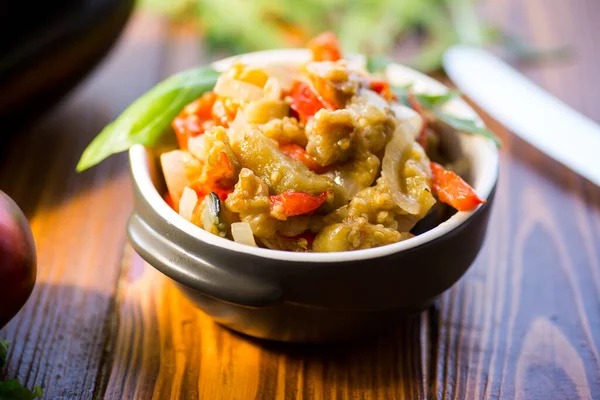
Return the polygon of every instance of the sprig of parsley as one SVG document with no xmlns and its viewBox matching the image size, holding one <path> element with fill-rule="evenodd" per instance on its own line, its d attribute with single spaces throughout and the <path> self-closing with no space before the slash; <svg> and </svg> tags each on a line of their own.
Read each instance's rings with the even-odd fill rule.
<svg viewBox="0 0 600 400">
<path fill-rule="evenodd" d="M 33 391 L 22 386 L 17 379 L 12 379 L 5 381 L 0 381 L 0 400 L 32 400 L 42 396 L 42 389 L 36 385 Z M 5 367 L 9 343 L 10 342 L 4 340 L 0 340 L 0 368 Z"/>
</svg>

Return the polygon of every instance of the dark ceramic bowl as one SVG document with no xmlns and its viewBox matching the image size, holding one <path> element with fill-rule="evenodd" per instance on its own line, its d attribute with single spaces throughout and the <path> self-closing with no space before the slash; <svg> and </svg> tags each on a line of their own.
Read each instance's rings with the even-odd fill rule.
<svg viewBox="0 0 600 400">
<path fill-rule="evenodd" d="M 128 234 L 133 247 L 146 261 L 176 282 L 185 295 L 219 323 L 237 331 L 259 338 L 298 342 L 313 342 L 346 339 L 367 334 L 389 325 L 401 317 L 421 311 L 462 276 L 476 258 L 485 236 L 498 174 L 498 153 L 495 145 L 484 138 L 459 133 L 454 139 L 455 145 L 472 164 L 471 183 L 478 194 L 488 202 L 471 212 L 458 212 L 436 227 L 403 242 L 373 249 L 333 253 L 294 253 L 247 246 L 210 234 L 181 217 L 163 201 L 164 183 L 156 154 L 140 145 L 130 149 L 130 161 L 135 193 L 135 208 L 128 225 Z M 391 65 L 387 71 L 388 79 L 397 85 L 413 82 L 417 91 L 441 92 L 448 89 L 428 77 L 400 65 Z M 284 60 L 290 64 L 308 60 L 308 53 L 300 50 L 281 50 L 255 53 L 242 56 L 248 63 Z M 448 104 L 448 110 L 460 116 L 480 119 L 461 99 Z M 232 60 L 228 59 L 215 64 L 216 69 L 223 70 Z M 353 58 L 353 62 L 360 62 L 360 58 Z"/>
<path fill-rule="evenodd" d="M 48 2 L 33 2 L 7 0 L 0 3 L 0 123 L 4 127 L 0 136 L 30 124 L 55 104 L 88 75 L 110 50 L 120 36 L 128 20 L 134 5 L 134 0 L 59 0 Z"/>
</svg>

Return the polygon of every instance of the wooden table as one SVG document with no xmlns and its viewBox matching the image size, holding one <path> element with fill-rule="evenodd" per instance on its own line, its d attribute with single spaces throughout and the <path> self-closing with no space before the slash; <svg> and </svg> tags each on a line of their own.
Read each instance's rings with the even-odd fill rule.
<svg viewBox="0 0 600 400">
<path fill-rule="evenodd" d="M 487 119 L 503 140 L 500 184 L 485 246 L 467 275 L 421 317 L 377 338 L 355 344 L 304 347 L 252 342 L 219 327 L 187 301 L 166 278 L 144 263 L 126 242 L 125 225 L 133 204 L 125 154 L 117 156 L 82 174 L 74 173 L 75 163 L 88 141 L 137 96 L 170 73 L 206 61 L 195 37 L 153 16 L 137 14 L 115 51 L 83 85 L 40 123 L 17 138 L 0 162 L 0 188 L 14 198 L 27 214 L 35 236 L 39 260 L 38 284 L 25 308 L 0 334 L 12 343 L 6 374 L 30 386 L 41 384 L 46 399 L 310 399 L 348 398 L 359 399 L 513 399 L 600 399 L 600 190 Z M 588 116 L 600 121 L 600 3 L 596 0 L 488 0 L 484 10 L 490 18 L 542 46 L 563 43 L 571 44 L 576 56 L 570 61 L 526 69 L 528 76 Z"/>
</svg>

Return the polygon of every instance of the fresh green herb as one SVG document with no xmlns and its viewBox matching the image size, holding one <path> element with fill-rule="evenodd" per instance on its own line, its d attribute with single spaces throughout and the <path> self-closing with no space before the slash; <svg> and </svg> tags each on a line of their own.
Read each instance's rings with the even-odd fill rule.
<svg viewBox="0 0 600 400">
<path fill-rule="evenodd" d="M 446 103 L 460 96 L 460 92 L 452 90 L 442 94 L 434 95 L 425 93 L 415 94 L 417 101 L 424 107 L 431 109 L 435 107 L 441 107 Z"/>
<path fill-rule="evenodd" d="M 492 140 L 499 147 L 501 146 L 501 142 L 499 138 L 489 130 L 481 127 L 477 125 L 474 121 L 465 119 L 458 118 L 454 116 L 437 109 L 434 112 L 438 118 L 452 127 L 456 130 L 471 134 L 476 134 L 484 136 Z"/>
<path fill-rule="evenodd" d="M 24 387 L 19 383 L 17 379 L 11 379 L 11 380 L 0 382 L 0 400 L 30 400 L 35 399 L 42 396 L 42 391 L 39 386 L 35 386 L 34 390 L 32 391 Z"/>
<path fill-rule="evenodd" d="M 31 400 L 42 396 L 42 392 L 40 386 L 35 386 L 34 390 L 32 391 L 22 386 L 17 379 L 13 379 L 6 381 L 0 381 L 0 400 Z M 6 359 L 9 345 L 9 342 L 4 340 L 0 340 L 0 368 L 4 367 L 6 363 Z"/>
<path fill-rule="evenodd" d="M 482 135 L 492 140 L 499 148 L 501 145 L 501 141 L 495 134 L 487 129 L 477 125 L 475 121 L 456 117 L 442 110 L 442 108 L 448 101 L 461 96 L 459 91 L 451 90 L 442 94 L 412 93 L 422 107 L 435 113 L 438 118 L 456 130 L 471 134 Z M 407 106 L 411 106 L 408 100 L 408 93 L 412 90 L 411 86 L 406 86 L 402 87 L 392 87 L 401 102 Z"/>
<path fill-rule="evenodd" d="M 76 167 L 79 173 L 97 164 L 111 155 L 127 150 L 135 144 L 141 144 L 149 146 L 157 145 L 164 136 L 168 129 L 173 118 L 180 112 L 183 107 L 214 87 L 219 74 L 211 67 L 204 67 L 184 71 L 169 77 L 155 86 L 135 101 L 114 121 L 105 127 L 84 151 Z"/>
<path fill-rule="evenodd" d="M 1 368 L 5 367 L 8 350 L 9 342 L 4 340 L 0 340 L 0 368 Z"/>
<path fill-rule="evenodd" d="M 388 57 L 381 55 L 369 55 L 366 59 L 366 67 L 367 71 L 373 74 L 380 72 L 386 69 L 386 68 L 392 61 Z"/>
</svg>

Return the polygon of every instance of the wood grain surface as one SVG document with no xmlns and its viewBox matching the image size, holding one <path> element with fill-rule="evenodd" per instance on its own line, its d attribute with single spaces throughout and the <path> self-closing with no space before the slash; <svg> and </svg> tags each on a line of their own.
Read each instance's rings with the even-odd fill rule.
<svg viewBox="0 0 600 400">
<path fill-rule="evenodd" d="M 138 12 L 113 53 L 79 89 L 37 125 L 20 134 L 0 151 L 0 189 L 8 193 L 27 213 L 36 240 L 39 262 L 38 283 L 27 305 L 0 335 L 12 342 L 5 377 L 17 377 L 25 386 L 41 385 L 46 399 L 558 399 L 600 399 L 600 189 L 564 168 L 487 118 L 487 122 L 502 138 L 500 183 L 485 245 L 470 271 L 427 312 L 380 336 L 356 343 L 315 346 L 295 346 L 260 342 L 237 335 L 215 324 L 178 292 L 173 283 L 140 259 L 127 243 L 124 228 L 133 204 L 125 154 L 119 155 L 80 175 L 74 172 L 75 163 L 88 141 L 135 98 L 170 73 L 206 61 L 202 46 L 188 28 L 171 26 L 157 17 Z M 521 68 L 527 75 L 555 95 L 593 119 L 600 121 L 600 3 L 596 0 L 486 0 L 481 11 L 492 20 L 540 46 L 568 44 L 575 55 L 567 61 Z"/>
</svg>

